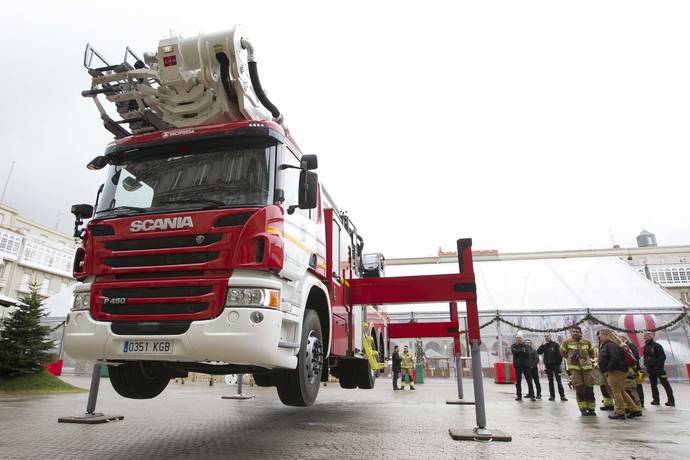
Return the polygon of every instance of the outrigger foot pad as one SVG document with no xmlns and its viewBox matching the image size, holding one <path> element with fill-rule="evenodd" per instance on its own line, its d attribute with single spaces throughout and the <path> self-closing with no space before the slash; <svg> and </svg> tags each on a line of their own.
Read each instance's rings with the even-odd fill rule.
<svg viewBox="0 0 690 460">
<path fill-rule="evenodd" d="M 71 416 L 58 418 L 58 423 L 94 424 L 109 423 L 111 422 L 123 420 L 125 416 L 119 415 L 105 415 L 101 413 L 93 413 L 91 414 L 87 413 L 80 416 Z"/>
<path fill-rule="evenodd" d="M 453 429 L 449 429 L 449 433 L 452 439 L 460 441 L 495 441 L 508 442 L 512 441 L 512 436 L 503 432 L 496 430 L 490 430 L 476 428 L 472 429 Z"/>
</svg>

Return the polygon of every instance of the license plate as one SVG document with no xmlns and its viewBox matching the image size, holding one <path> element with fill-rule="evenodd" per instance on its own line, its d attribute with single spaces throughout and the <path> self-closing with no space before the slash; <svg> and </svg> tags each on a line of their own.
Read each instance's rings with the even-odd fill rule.
<svg viewBox="0 0 690 460">
<path fill-rule="evenodd" d="M 169 341 L 124 341 L 123 353 L 160 354 L 169 354 L 173 352 L 173 342 Z"/>
</svg>

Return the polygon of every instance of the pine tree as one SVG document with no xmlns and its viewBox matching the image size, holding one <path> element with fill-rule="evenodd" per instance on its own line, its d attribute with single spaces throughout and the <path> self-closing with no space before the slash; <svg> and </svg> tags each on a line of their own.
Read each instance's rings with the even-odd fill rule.
<svg viewBox="0 0 690 460">
<path fill-rule="evenodd" d="M 422 342 L 420 339 L 416 339 L 415 348 L 415 354 L 416 354 L 415 358 L 416 364 L 424 363 L 426 356 L 424 351 L 424 347 Z"/>
<path fill-rule="evenodd" d="M 47 338 L 51 327 L 40 324 L 41 318 L 45 316 L 42 301 L 37 292 L 38 285 L 31 284 L 29 293 L 24 295 L 19 299 L 23 304 L 7 317 L 3 319 L 0 325 L 0 377 L 34 373 L 41 369 L 41 364 L 47 362 L 49 358 L 49 352 L 54 346 L 53 341 Z"/>
</svg>

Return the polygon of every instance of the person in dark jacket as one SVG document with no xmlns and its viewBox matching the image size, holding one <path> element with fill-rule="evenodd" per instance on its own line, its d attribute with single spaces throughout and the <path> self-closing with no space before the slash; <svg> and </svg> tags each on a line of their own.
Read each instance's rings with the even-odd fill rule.
<svg viewBox="0 0 690 460">
<path fill-rule="evenodd" d="M 529 348 L 530 362 L 531 364 L 530 373 L 536 393 L 536 399 L 539 400 L 541 399 L 541 387 L 539 379 L 539 372 L 538 367 L 539 361 L 539 356 L 537 352 L 533 347 L 531 340 L 526 340 L 525 343 Z"/>
<path fill-rule="evenodd" d="M 621 347 L 623 343 L 610 329 L 602 329 L 599 333 L 600 342 L 599 361 L 598 359 L 599 367 L 606 379 L 611 390 L 613 398 L 615 402 L 615 413 L 608 416 L 611 419 L 626 419 L 626 407 L 629 412 L 628 418 L 641 416 L 642 412 L 635 402 L 625 391 L 625 386 L 628 370 Z"/>
<path fill-rule="evenodd" d="M 528 394 L 524 396 L 534 401 L 535 397 L 532 383 L 531 372 L 531 360 L 529 350 L 522 337 L 518 335 L 516 338 L 515 343 L 511 345 L 511 350 L 513 357 L 513 364 L 516 371 L 516 401 L 522 401 L 522 386 L 521 388 L 522 375 L 525 379 L 528 387 Z"/>
<path fill-rule="evenodd" d="M 547 333 L 545 334 L 543 344 L 538 347 L 537 352 L 538 354 L 543 355 L 543 360 L 548 380 L 550 396 L 549 401 L 555 401 L 554 379 L 556 380 L 557 386 L 561 401 L 567 401 L 561 379 L 561 369 L 562 357 L 560 351 L 560 345 L 551 339 L 551 334 Z"/>
<path fill-rule="evenodd" d="M 636 400 L 636 402 L 642 409 L 644 406 L 644 395 L 643 388 L 641 383 L 637 383 L 638 379 L 638 376 L 641 371 L 640 360 L 640 356 L 638 348 L 631 340 L 625 339 L 625 343 L 628 347 L 635 358 L 636 362 L 635 366 L 633 368 L 629 369 L 628 380 L 633 379 L 637 396 L 637 400 L 635 397 L 635 395 L 631 394 L 631 397 Z M 631 392 L 626 389 L 626 391 Z"/>
<path fill-rule="evenodd" d="M 646 331 L 643 336 L 645 343 L 643 350 L 644 364 L 651 383 L 652 395 L 652 400 L 651 405 L 659 405 L 659 394 L 657 382 L 660 381 L 665 390 L 668 400 L 664 405 L 674 407 L 675 405 L 673 391 L 667 377 L 664 365 L 666 357 L 663 347 L 654 340 L 653 332 Z"/>
<path fill-rule="evenodd" d="M 402 360 L 399 354 L 399 346 L 395 344 L 394 349 L 392 356 L 393 386 L 393 390 L 401 390 L 398 386 L 398 378 L 400 374 L 401 370 L 401 362 Z"/>
</svg>

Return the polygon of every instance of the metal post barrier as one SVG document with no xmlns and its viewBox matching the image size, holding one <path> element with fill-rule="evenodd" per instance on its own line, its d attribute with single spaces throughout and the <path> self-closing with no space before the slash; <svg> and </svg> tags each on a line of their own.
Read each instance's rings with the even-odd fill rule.
<svg viewBox="0 0 690 460">
<path fill-rule="evenodd" d="M 464 392 L 462 378 L 462 374 L 463 370 L 462 365 L 462 357 L 460 354 L 456 354 L 455 357 L 456 375 L 458 396 L 457 400 L 447 400 L 445 404 L 458 405 L 474 405 L 476 402 L 464 400 Z"/>
<path fill-rule="evenodd" d="M 87 412 L 80 416 L 70 416 L 58 418 L 59 423 L 95 424 L 110 422 L 124 419 L 124 416 L 120 415 L 105 415 L 102 413 L 97 413 L 95 412 L 101 377 L 101 371 L 102 365 L 99 361 L 94 364 L 88 398 L 86 411 Z"/>
<path fill-rule="evenodd" d="M 225 396 L 221 396 L 221 399 L 225 399 L 244 400 L 251 399 L 255 398 L 255 395 L 247 395 L 242 393 L 243 380 L 244 374 L 238 374 L 237 377 L 238 378 L 237 383 L 237 393 L 234 395 Z"/>
<path fill-rule="evenodd" d="M 474 341 L 471 345 L 472 367 L 474 391 L 476 404 L 475 407 L 477 427 L 475 429 L 475 433 L 482 436 L 491 436 L 491 432 L 486 429 L 486 423 L 485 404 L 483 384 L 483 379 L 480 352 L 480 343 Z"/>
<path fill-rule="evenodd" d="M 487 428 L 486 418 L 482 368 L 480 351 L 481 341 L 478 308 L 475 289 L 475 296 L 466 299 L 467 326 L 466 330 L 471 352 L 476 421 L 477 425 L 473 430 L 449 429 L 449 433 L 452 439 L 457 440 L 486 441 L 512 441 L 512 436 L 496 430 L 492 431 Z M 471 249 L 471 239 L 457 241 L 460 273 L 473 272 Z"/>
<path fill-rule="evenodd" d="M 458 399 L 463 399 L 464 397 L 462 378 L 462 365 L 461 356 L 458 354 L 455 355 L 456 375 L 458 394 Z"/>
</svg>

